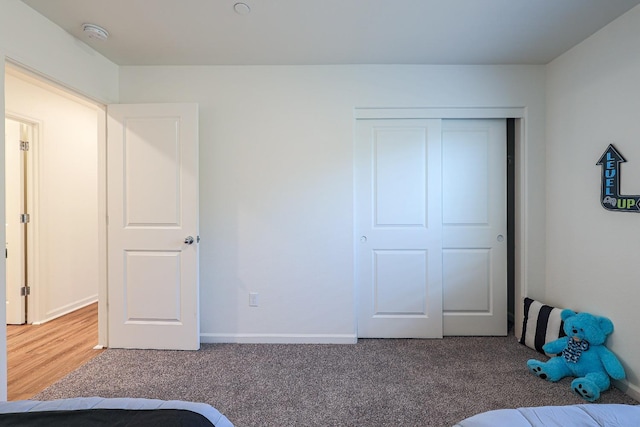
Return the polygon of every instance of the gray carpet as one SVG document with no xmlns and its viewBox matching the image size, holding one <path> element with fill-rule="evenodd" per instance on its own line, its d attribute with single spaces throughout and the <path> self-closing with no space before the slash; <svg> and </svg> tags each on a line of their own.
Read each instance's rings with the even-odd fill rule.
<svg viewBox="0 0 640 427">
<path fill-rule="evenodd" d="M 360 340 L 356 345 L 268 345 L 226 344 L 206 345 L 198 352 L 126 350 L 110 349 L 33 398 L 43 400 L 83 396 L 159 398 L 206 402 L 217 408 L 238 427 L 271 426 L 449 426 L 466 417 L 490 409 L 585 403 L 570 391 L 570 379 L 549 383 L 530 374 L 526 366 L 526 359 L 545 357 L 518 343 L 513 336 L 505 337 L 452 337 L 441 340 Z M 616 389 L 610 389 L 600 398 L 601 403 L 638 403 Z"/>
</svg>

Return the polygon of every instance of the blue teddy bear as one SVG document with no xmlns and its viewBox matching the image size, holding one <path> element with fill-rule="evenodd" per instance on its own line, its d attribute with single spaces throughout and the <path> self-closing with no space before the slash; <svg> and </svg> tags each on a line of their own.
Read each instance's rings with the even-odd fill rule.
<svg viewBox="0 0 640 427">
<path fill-rule="evenodd" d="M 576 377 L 571 384 L 572 389 L 585 400 L 592 402 L 598 399 L 601 392 L 607 390 L 610 386 L 610 377 L 618 380 L 625 379 L 624 368 L 614 354 L 604 346 L 607 336 L 613 332 L 613 324 L 610 319 L 586 313 L 577 314 L 571 310 L 566 309 L 561 312 L 561 317 L 564 322 L 563 329 L 567 336 L 559 338 L 544 345 L 543 350 L 548 354 L 558 354 L 545 363 L 531 358 L 527 363 L 529 370 L 534 374 L 543 379 L 554 382 L 568 376 Z"/>
</svg>

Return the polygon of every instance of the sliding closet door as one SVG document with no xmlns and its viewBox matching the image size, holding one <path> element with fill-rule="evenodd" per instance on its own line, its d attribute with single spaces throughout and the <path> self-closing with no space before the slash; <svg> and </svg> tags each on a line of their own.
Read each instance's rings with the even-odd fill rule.
<svg viewBox="0 0 640 427">
<path fill-rule="evenodd" d="M 444 335 L 507 335 L 507 247 L 506 196 L 506 119 L 475 119 L 471 120 L 442 120 L 442 133 L 443 267 L 443 297 Z"/>
<path fill-rule="evenodd" d="M 400 338 L 433 338 L 442 336 L 442 249 L 440 120 L 395 120 L 358 120 L 356 126 L 355 154 L 357 279 L 358 293 L 358 337 Z"/>
<path fill-rule="evenodd" d="M 358 119 L 356 123 L 356 268 L 358 292 L 358 337 L 436 337 L 444 335 L 506 335 L 507 329 L 506 137 L 506 121 L 502 119 Z"/>
</svg>

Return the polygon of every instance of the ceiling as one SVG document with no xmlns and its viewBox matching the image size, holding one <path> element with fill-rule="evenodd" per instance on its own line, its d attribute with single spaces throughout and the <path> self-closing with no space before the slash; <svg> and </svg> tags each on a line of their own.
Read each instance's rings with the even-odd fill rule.
<svg viewBox="0 0 640 427">
<path fill-rule="evenodd" d="M 122 65 L 296 65 L 319 64 L 546 64 L 638 4 L 640 0 L 22 0 L 28 5 L 117 64 Z M 82 23 L 94 23 L 104 28 L 111 34 L 107 41 L 90 40 L 82 31 Z M 233 5 L 242 1 L 251 9 L 249 14 L 237 14 Z"/>
</svg>

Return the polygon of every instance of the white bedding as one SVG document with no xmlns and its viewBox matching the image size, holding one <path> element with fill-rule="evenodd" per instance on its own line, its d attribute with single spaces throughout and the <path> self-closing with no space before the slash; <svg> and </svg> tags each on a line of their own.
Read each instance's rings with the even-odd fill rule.
<svg viewBox="0 0 640 427">
<path fill-rule="evenodd" d="M 566 427 L 576 426 L 585 427 L 599 427 L 603 426 L 612 427 L 625 427 L 640 426 L 640 405 L 608 404 L 582 404 L 580 405 L 535 407 L 512 409 L 501 409 L 478 414 L 459 422 L 453 427 L 547 427 L 551 426 Z"/>
<path fill-rule="evenodd" d="M 115 398 L 86 397 L 82 398 L 64 399 L 46 401 L 41 401 L 27 400 L 8 402 L 0 402 L 0 414 L 7 413 L 42 411 L 71 410 L 98 409 L 127 409 L 131 410 L 176 409 L 186 410 L 197 413 L 205 417 L 216 427 L 233 427 L 233 424 L 223 415 L 217 410 L 209 404 L 174 400 L 168 401 L 154 399 L 132 398 Z"/>
</svg>

